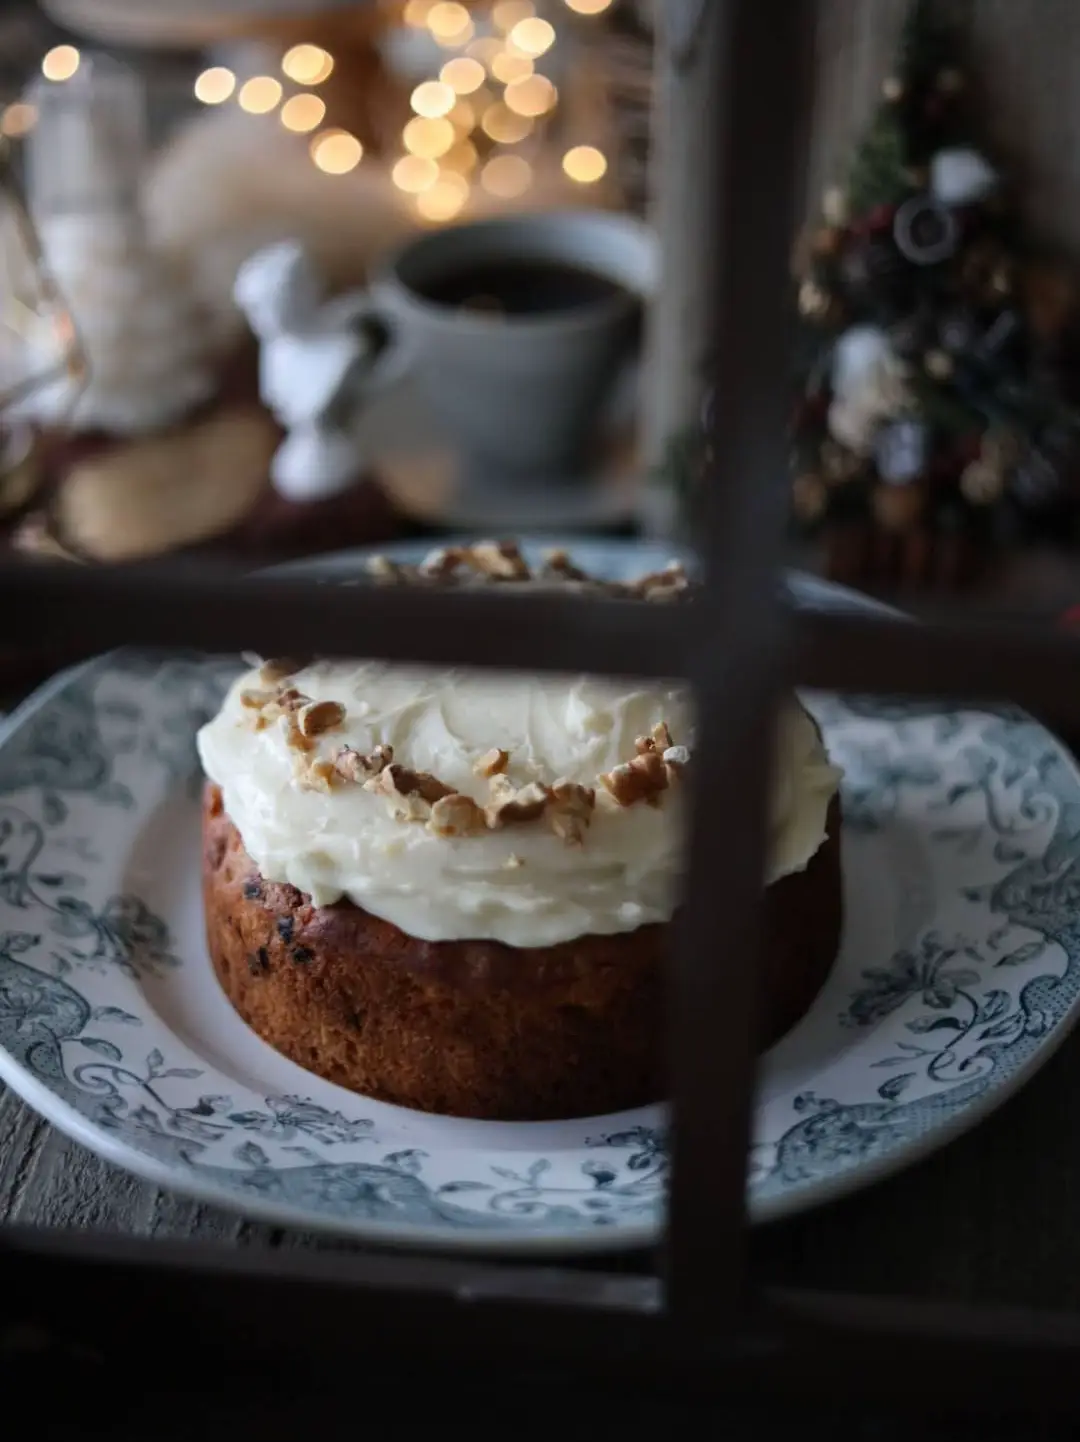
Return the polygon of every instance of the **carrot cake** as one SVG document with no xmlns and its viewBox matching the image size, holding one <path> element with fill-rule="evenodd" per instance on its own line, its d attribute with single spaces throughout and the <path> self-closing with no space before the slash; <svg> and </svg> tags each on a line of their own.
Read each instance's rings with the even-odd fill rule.
<svg viewBox="0 0 1080 1442">
<path fill-rule="evenodd" d="M 662 1096 L 664 964 L 682 869 L 686 787 L 692 784 L 693 721 L 684 687 L 598 678 L 438 670 L 370 661 L 269 662 L 242 674 L 197 742 L 208 779 L 204 804 L 204 889 L 209 950 L 216 973 L 233 1006 L 263 1039 L 304 1068 L 358 1092 L 424 1111 L 504 1120 L 599 1115 Z M 836 957 L 841 923 L 839 779 L 813 720 L 794 698 L 783 708 L 777 731 L 762 953 L 763 1045 L 789 1029 L 811 1003 Z M 513 568 L 505 582 L 547 580 L 588 589 L 595 585 L 559 556 L 534 578 L 513 546 L 501 545 L 438 553 L 420 569 L 375 565 L 382 581 L 445 584 Z M 687 589 L 681 569 L 671 568 L 623 589 L 653 600 L 678 599 Z"/>
</svg>

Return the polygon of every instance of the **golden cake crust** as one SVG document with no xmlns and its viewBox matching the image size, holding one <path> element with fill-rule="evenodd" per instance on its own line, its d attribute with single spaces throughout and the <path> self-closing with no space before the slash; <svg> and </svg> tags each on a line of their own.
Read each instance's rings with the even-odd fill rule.
<svg viewBox="0 0 1080 1442">
<path fill-rule="evenodd" d="M 302 1067 L 356 1092 L 420 1110 L 460 1116 L 515 1120 L 597 1115 L 657 1100 L 663 1095 L 663 1031 L 664 959 L 671 928 L 653 924 L 625 934 L 587 937 L 545 948 L 519 949 L 492 940 L 422 941 L 347 901 L 318 909 L 294 886 L 263 881 L 222 805 L 220 788 L 208 783 L 204 803 L 204 893 L 209 951 L 221 985 L 237 1012 L 264 1040 Z M 767 1045 L 791 1028 L 811 1004 L 835 960 L 841 927 L 840 812 L 835 798 L 829 812 L 828 837 L 805 870 L 782 878 L 765 892 L 762 1040 Z"/>
</svg>

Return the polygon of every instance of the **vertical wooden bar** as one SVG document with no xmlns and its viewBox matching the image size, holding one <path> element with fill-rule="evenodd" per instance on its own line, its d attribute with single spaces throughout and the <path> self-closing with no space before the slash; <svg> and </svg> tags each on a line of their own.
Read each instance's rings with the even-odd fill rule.
<svg viewBox="0 0 1080 1442">
<path fill-rule="evenodd" d="M 695 0 L 666 0 L 657 6 L 648 209 L 660 249 L 663 284 L 648 310 L 642 446 L 647 480 L 641 496 L 641 524 L 648 535 L 665 536 L 681 533 L 683 496 L 676 473 L 683 440 L 699 420 L 711 338 L 714 226 L 718 215 L 709 182 L 715 171 L 715 147 L 719 143 L 723 64 L 723 6 Z"/>
<path fill-rule="evenodd" d="M 783 658 L 777 568 L 786 509 L 786 435 L 790 305 L 788 261 L 804 122 L 812 14 L 810 0 L 763 6 L 760 0 L 718 0 L 719 22 L 710 33 L 722 88 L 714 173 L 701 176 L 718 205 L 712 293 L 715 297 L 715 464 L 700 501 L 706 583 L 699 612 L 701 653 L 693 664 L 699 711 L 688 872 L 670 994 L 669 1020 L 674 1109 L 674 1169 L 667 1244 L 668 1301 L 675 1321 L 695 1328 L 715 1327 L 727 1308 L 729 1320 L 741 1294 L 746 1157 L 754 1071 L 757 927 L 766 839 L 765 785 L 771 757 L 772 716 Z"/>
</svg>

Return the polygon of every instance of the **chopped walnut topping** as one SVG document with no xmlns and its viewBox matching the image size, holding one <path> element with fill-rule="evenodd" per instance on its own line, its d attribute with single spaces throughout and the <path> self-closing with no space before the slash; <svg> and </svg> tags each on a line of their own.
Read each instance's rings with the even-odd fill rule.
<svg viewBox="0 0 1080 1442">
<path fill-rule="evenodd" d="M 278 699 L 276 691 L 264 690 L 245 690 L 240 693 L 239 701 L 244 709 L 260 710 L 275 703 Z"/>
<path fill-rule="evenodd" d="M 340 778 L 333 761 L 325 758 L 308 759 L 299 754 L 294 760 L 294 773 L 301 789 L 325 792 L 329 792 Z"/>
<path fill-rule="evenodd" d="M 433 803 L 450 794 L 451 790 L 426 773 L 413 772 L 396 763 L 390 763 L 375 776 L 364 783 L 364 789 L 376 792 L 386 797 L 390 803 L 392 814 L 398 819 L 408 821 L 427 821 L 431 814 Z"/>
<path fill-rule="evenodd" d="M 295 713 L 287 713 L 285 717 L 285 725 L 286 743 L 290 748 L 303 752 L 312 752 L 315 748 L 315 741 L 304 733 L 300 727 Z"/>
<path fill-rule="evenodd" d="M 516 544 L 511 541 L 483 541 L 469 548 L 465 555 L 468 564 L 488 578 L 496 580 L 531 580 L 529 568 Z"/>
<path fill-rule="evenodd" d="M 461 836 L 474 834 L 486 828 L 485 813 L 470 796 L 454 793 L 438 800 L 433 804 L 428 827 L 434 834 L 442 836 Z"/>
<path fill-rule="evenodd" d="M 661 755 L 652 750 L 636 755 L 631 761 L 618 765 L 610 772 L 601 774 L 599 780 L 620 806 L 627 807 L 643 799 L 654 806 L 658 801 L 659 793 L 668 788 L 669 777 Z"/>
<path fill-rule="evenodd" d="M 662 602 L 676 600 L 689 590 L 690 582 L 681 563 L 673 561 L 660 571 L 649 573 L 635 580 L 630 588 L 632 594 L 652 602 L 658 601 Z"/>
<path fill-rule="evenodd" d="M 473 770 L 478 776 L 489 778 L 506 771 L 509 759 L 509 753 L 499 748 L 493 748 L 486 752 L 474 763 Z"/>
<path fill-rule="evenodd" d="M 332 700 L 322 700 L 304 705 L 299 709 L 298 718 L 299 729 L 305 737 L 313 737 L 324 733 L 341 725 L 346 715 L 345 707 L 339 702 Z"/>
<path fill-rule="evenodd" d="M 569 845 L 580 845 L 590 823 L 596 800 L 595 790 L 566 780 L 558 780 L 551 789 L 549 803 L 546 813 L 551 828 L 558 837 Z"/>
<path fill-rule="evenodd" d="M 653 727 L 650 737 L 638 737 L 635 741 L 635 751 L 640 755 L 664 750 L 672 746 L 672 738 L 666 722 L 661 722 Z"/>
<path fill-rule="evenodd" d="M 390 762 L 376 776 L 364 783 L 366 789 L 377 791 L 387 796 L 415 797 L 430 806 L 440 799 L 453 794 L 452 789 L 429 773 L 413 771 L 397 763 Z"/>
<path fill-rule="evenodd" d="M 375 581 L 381 583 L 399 583 L 408 579 L 408 568 L 381 555 L 377 555 L 370 558 L 366 564 L 367 573 Z"/>
<path fill-rule="evenodd" d="M 263 730 L 282 717 L 287 718 L 287 743 L 301 750 L 310 750 L 311 746 L 297 724 L 295 713 L 309 702 L 309 698 L 294 688 L 274 690 L 243 691 L 240 696 L 241 707 L 254 713 L 251 722 L 257 732 Z"/>
<path fill-rule="evenodd" d="M 272 686 L 283 682 L 303 668 L 304 663 L 290 658 L 275 658 L 264 661 L 260 667 L 259 674 L 259 681 L 266 686 Z"/>
<path fill-rule="evenodd" d="M 376 746 L 370 754 L 364 755 L 347 746 L 340 748 L 334 759 L 334 766 L 339 775 L 345 780 L 357 783 L 362 783 L 377 775 L 393 761 L 393 747 L 381 744 Z"/>
<path fill-rule="evenodd" d="M 278 705 L 287 713 L 296 711 L 309 704 L 311 699 L 294 687 L 289 687 L 278 692 L 275 698 Z"/>
<path fill-rule="evenodd" d="M 442 580 L 451 578 L 466 564 L 467 552 L 462 547 L 442 547 L 430 552 L 420 564 L 418 568 L 418 574 L 425 579 Z"/>
<path fill-rule="evenodd" d="M 504 776 L 495 776 L 492 785 L 492 798 L 485 810 L 487 824 L 490 829 L 498 829 L 509 824 L 518 824 L 536 819 L 544 812 L 551 794 L 549 788 L 536 782 L 531 782 L 518 790 Z"/>
<path fill-rule="evenodd" d="M 549 550 L 544 553 L 541 573 L 544 577 L 576 582 L 586 582 L 590 580 L 588 574 L 573 564 L 567 552 L 562 548 Z"/>
</svg>

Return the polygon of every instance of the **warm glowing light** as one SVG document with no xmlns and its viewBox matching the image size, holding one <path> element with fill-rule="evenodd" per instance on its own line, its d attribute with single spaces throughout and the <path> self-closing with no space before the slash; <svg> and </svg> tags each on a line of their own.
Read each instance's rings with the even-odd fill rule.
<svg viewBox="0 0 1080 1442">
<path fill-rule="evenodd" d="M 455 144 L 442 158 L 441 163 L 444 170 L 464 175 L 470 174 L 478 162 L 478 153 L 474 144 L 469 139 L 463 139 Z"/>
<path fill-rule="evenodd" d="M 496 37 L 486 36 L 472 41 L 467 48 L 467 55 L 483 64 L 490 70 L 495 58 L 503 54 L 504 50 L 503 44 Z"/>
<path fill-rule="evenodd" d="M 0 117 L 0 133 L 8 137 L 15 138 L 26 135 L 33 129 L 38 117 L 37 107 L 27 102 L 14 102 L 6 107 Z"/>
<path fill-rule="evenodd" d="M 600 180 L 607 171 L 608 163 L 603 153 L 592 145 L 579 145 L 571 149 L 563 156 L 562 165 L 563 170 L 570 179 L 581 184 L 590 184 Z"/>
<path fill-rule="evenodd" d="M 436 222 L 452 220 L 461 210 L 469 198 L 469 184 L 460 174 L 442 174 L 434 186 L 418 195 L 415 202 L 418 213 L 425 219 Z"/>
<path fill-rule="evenodd" d="M 534 73 L 534 62 L 526 56 L 516 54 L 508 50 L 493 58 L 491 65 L 491 72 L 494 77 L 505 84 L 527 78 Z"/>
<path fill-rule="evenodd" d="M 530 18 L 535 15 L 535 6 L 531 0 L 500 0 L 492 7 L 491 16 L 492 23 L 504 33 L 509 31 L 522 20 Z"/>
<path fill-rule="evenodd" d="M 236 88 L 236 78 L 232 71 L 225 67 L 213 67 L 202 72 L 196 79 L 194 85 L 194 97 L 203 104 L 212 105 L 221 104 L 231 96 Z"/>
<path fill-rule="evenodd" d="M 480 183 L 487 192 L 501 198 L 512 199 L 522 195 L 528 188 L 532 180 L 532 168 L 526 160 L 519 156 L 509 154 L 494 157 L 485 164 L 480 175 Z"/>
<path fill-rule="evenodd" d="M 484 83 L 486 76 L 484 66 L 476 59 L 464 55 L 447 61 L 440 71 L 439 79 L 458 95 L 469 95 L 478 90 Z"/>
<path fill-rule="evenodd" d="M 474 129 L 477 122 L 476 109 L 469 100 L 458 100 L 448 117 L 458 133 L 467 134 Z"/>
<path fill-rule="evenodd" d="M 76 47 L 66 44 L 54 47 L 47 52 L 41 62 L 42 73 L 46 79 L 56 82 L 66 81 L 74 76 L 80 65 L 80 53 Z"/>
<path fill-rule="evenodd" d="M 397 188 L 409 194 L 418 194 L 431 188 L 439 178 L 439 167 L 435 160 L 410 154 L 401 157 L 394 165 L 391 174 L 392 181 Z"/>
<path fill-rule="evenodd" d="M 413 110 L 417 115 L 427 118 L 438 118 L 446 115 L 455 107 L 456 95 L 451 86 L 440 81 L 424 81 L 413 90 L 410 103 Z"/>
<path fill-rule="evenodd" d="M 507 107 L 517 115 L 529 117 L 538 117 L 553 108 L 557 99 L 557 91 L 552 82 L 544 75 L 536 74 L 508 84 L 504 93 L 504 100 Z"/>
<path fill-rule="evenodd" d="M 415 28 L 423 28 L 426 24 L 428 14 L 437 0 L 408 0 L 403 13 L 403 18 L 406 24 Z"/>
<path fill-rule="evenodd" d="M 275 78 L 266 76 L 256 76 L 245 82 L 241 87 L 237 98 L 241 108 L 251 114 L 266 114 L 273 110 L 281 99 L 283 91 L 281 84 Z"/>
<path fill-rule="evenodd" d="M 515 144 L 526 138 L 533 129 L 533 121 L 529 118 L 513 113 L 501 102 L 496 102 L 484 112 L 481 122 L 482 130 L 495 142 L 505 144 Z"/>
<path fill-rule="evenodd" d="M 358 165 L 363 154 L 363 148 L 359 140 L 347 131 L 339 129 L 328 129 L 317 134 L 310 143 L 310 152 L 315 165 L 327 174 L 339 175 L 347 173 Z"/>
<path fill-rule="evenodd" d="M 439 43 L 445 45 L 462 45 L 473 33 L 473 24 L 466 7 L 455 0 L 440 0 L 428 11 L 425 22 L 430 32 Z"/>
<path fill-rule="evenodd" d="M 293 46 L 284 55 L 281 62 L 281 69 L 288 78 L 298 84 L 317 85 L 328 78 L 334 67 L 333 57 L 324 49 L 318 45 L 305 43 Z"/>
<path fill-rule="evenodd" d="M 509 39 L 516 48 L 528 56 L 538 57 L 550 49 L 557 37 L 554 28 L 547 20 L 537 17 L 530 17 L 519 21 L 510 32 Z"/>
<path fill-rule="evenodd" d="M 437 118 L 415 117 L 406 124 L 402 134 L 402 138 L 405 149 L 414 155 L 426 158 L 436 159 L 445 154 L 455 142 L 456 134 L 453 126 L 447 118 Z"/>
<path fill-rule="evenodd" d="M 581 15 L 593 15 L 600 14 L 610 6 L 613 0 L 563 0 L 568 8 Z"/>
<path fill-rule="evenodd" d="M 289 98 L 282 107 L 280 118 L 286 129 L 298 133 L 305 133 L 314 130 L 323 121 L 326 111 L 326 105 L 320 97 L 309 93 L 300 93 Z"/>
</svg>

